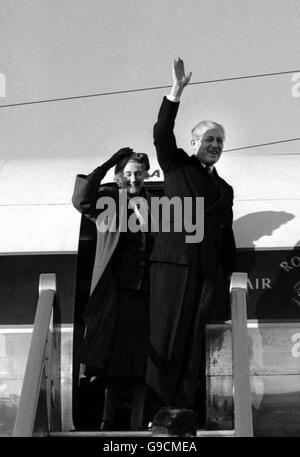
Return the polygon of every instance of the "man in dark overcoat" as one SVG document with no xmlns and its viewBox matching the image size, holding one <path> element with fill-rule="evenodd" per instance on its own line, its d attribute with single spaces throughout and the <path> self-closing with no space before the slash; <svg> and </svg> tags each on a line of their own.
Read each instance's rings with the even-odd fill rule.
<svg viewBox="0 0 300 457">
<path fill-rule="evenodd" d="M 172 217 L 169 233 L 158 232 L 151 258 L 150 343 L 150 352 L 147 369 L 146 382 L 157 401 L 158 406 L 169 405 L 175 407 L 194 409 L 197 384 L 199 378 L 202 347 L 204 339 L 206 317 L 215 302 L 216 292 L 223 296 L 223 304 L 228 305 L 229 297 L 229 277 L 235 266 L 235 243 L 232 229 L 233 213 L 233 188 L 217 174 L 215 166 L 222 153 L 225 133 L 221 125 L 211 121 L 203 121 L 197 124 L 192 131 L 191 145 L 194 155 L 190 156 L 177 146 L 173 130 L 181 93 L 190 80 L 191 74 L 185 75 L 183 61 L 179 58 L 173 62 L 173 86 L 169 96 L 164 97 L 154 129 L 154 142 L 159 163 L 164 173 L 165 181 L 165 196 L 170 199 L 176 196 L 181 197 L 184 206 L 184 197 L 190 197 L 193 202 L 193 218 L 196 210 L 196 197 L 204 197 L 204 237 L 202 241 L 194 242 L 187 242 L 185 227 L 179 232 L 172 229 Z M 202 363 L 202 372 L 206 368 Z"/>
</svg>

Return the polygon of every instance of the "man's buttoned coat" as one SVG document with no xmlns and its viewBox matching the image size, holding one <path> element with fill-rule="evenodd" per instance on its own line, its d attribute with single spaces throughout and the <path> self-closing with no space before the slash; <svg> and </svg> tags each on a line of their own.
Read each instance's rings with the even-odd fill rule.
<svg viewBox="0 0 300 457">
<path fill-rule="evenodd" d="M 186 242 L 187 233 L 185 229 L 180 232 L 157 234 L 151 258 L 152 263 L 151 268 L 152 292 L 150 305 L 151 323 L 150 339 L 151 347 L 147 373 L 147 384 L 167 403 L 171 403 L 178 397 L 184 371 L 190 372 L 185 380 L 187 395 L 181 392 L 182 398 L 188 396 L 190 401 L 182 400 L 182 406 L 192 406 L 198 371 L 197 348 L 203 335 L 203 323 L 212 301 L 206 288 L 203 289 L 203 279 L 207 277 L 215 290 L 218 286 L 220 275 L 227 278 L 233 270 L 235 262 L 235 245 L 232 227 L 233 188 L 215 172 L 211 177 L 195 156 L 190 156 L 177 146 L 173 130 L 179 103 L 172 102 L 164 98 L 154 129 L 154 143 L 156 148 L 158 161 L 164 173 L 165 183 L 165 195 L 169 198 L 180 197 L 184 206 L 184 197 L 190 197 L 195 205 L 195 197 L 204 197 L 204 240 L 195 244 Z M 189 356 L 194 360 L 188 361 Z"/>
</svg>

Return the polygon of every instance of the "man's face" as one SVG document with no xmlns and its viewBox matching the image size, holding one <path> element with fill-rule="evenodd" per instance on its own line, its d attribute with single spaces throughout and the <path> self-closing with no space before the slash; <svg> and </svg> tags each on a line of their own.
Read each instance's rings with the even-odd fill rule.
<svg viewBox="0 0 300 457">
<path fill-rule="evenodd" d="M 121 187 L 126 188 L 128 192 L 131 196 L 138 195 L 142 188 L 144 180 L 147 174 L 146 170 L 144 165 L 133 161 L 129 161 L 126 165 L 123 170 L 123 175 L 121 181 Z"/>
<path fill-rule="evenodd" d="M 223 131 L 218 127 L 208 129 L 198 138 L 193 138 L 191 143 L 194 152 L 197 156 L 201 163 L 208 165 L 212 165 L 216 163 L 219 159 L 222 153 L 223 148 L 224 138 Z"/>
</svg>

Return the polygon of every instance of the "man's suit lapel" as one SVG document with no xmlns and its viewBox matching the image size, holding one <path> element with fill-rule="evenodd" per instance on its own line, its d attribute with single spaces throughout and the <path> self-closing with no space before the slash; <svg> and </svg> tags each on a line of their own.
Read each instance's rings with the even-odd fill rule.
<svg viewBox="0 0 300 457">
<path fill-rule="evenodd" d="M 217 173 L 215 169 L 213 171 L 213 176 L 211 176 L 205 168 L 201 164 L 198 159 L 194 155 L 190 159 L 192 163 L 192 167 L 197 170 L 194 175 L 194 179 L 192 179 L 189 173 L 186 174 L 184 169 L 184 173 L 186 177 L 186 181 L 190 189 L 191 195 L 196 196 L 205 196 L 210 203 L 221 198 L 221 187 L 219 184 L 219 178 Z M 200 175 L 200 181 L 199 178 L 199 173 Z"/>
<path fill-rule="evenodd" d="M 219 176 L 215 167 L 214 168 L 212 174 L 212 178 L 217 187 L 220 194 L 220 196 L 223 200 L 224 196 L 224 192 L 222 182 Z"/>
</svg>

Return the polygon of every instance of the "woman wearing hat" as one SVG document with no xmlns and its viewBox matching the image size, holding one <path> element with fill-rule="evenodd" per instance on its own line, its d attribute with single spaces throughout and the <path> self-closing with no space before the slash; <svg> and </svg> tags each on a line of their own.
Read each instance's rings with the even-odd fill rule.
<svg viewBox="0 0 300 457">
<path fill-rule="evenodd" d="M 81 349 L 81 361 L 84 366 L 84 374 L 92 379 L 96 376 L 104 379 L 106 384 L 104 408 L 101 430 L 107 430 L 112 428 L 116 398 L 120 386 L 127 382 L 134 390 L 133 408 L 131 415 L 131 429 L 137 429 L 142 426 L 145 391 L 144 379 L 148 346 L 149 279 L 148 261 L 153 245 L 147 208 L 148 195 L 143 188 L 144 179 L 148 178 L 149 162 L 147 154 L 135 153 L 131 148 L 123 148 L 113 155 L 110 159 L 87 176 L 77 175 L 72 201 L 75 208 L 88 218 L 95 222 L 97 230 L 97 241 L 90 296 L 84 310 L 85 332 L 84 339 Z M 100 185 L 107 171 L 115 165 L 115 187 Z M 137 197 L 146 203 L 146 211 L 139 211 L 136 203 Z M 130 230 L 129 219 L 135 219 L 135 225 L 140 226 L 140 230 L 134 231 Z M 111 219 L 108 224 L 107 205 L 113 203 L 110 213 Z"/>
</svg>

